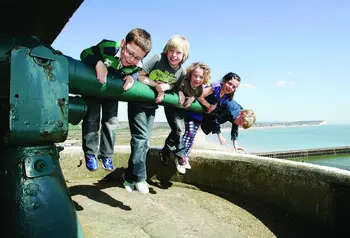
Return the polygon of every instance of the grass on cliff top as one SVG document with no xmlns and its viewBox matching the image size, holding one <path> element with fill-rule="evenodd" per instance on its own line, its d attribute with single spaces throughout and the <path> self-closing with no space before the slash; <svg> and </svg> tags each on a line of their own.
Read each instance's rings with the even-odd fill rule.
<svg viewBox="0 0 350 238">
<path fill-rule="evenodd" d="M 166 138 L 170 132 L 170 128 L 166 128 L 162 127 L 159 128 L 157 127 L 152 129 L 152 135 L 151 140 L 150 142 L 152 146 L 159 146 L 159 147 L 163 146 Z M 117 128 L 116 133 L 116 145 L 130 145 L 130 141 L 131 137 L 129 128 L 123 128 L 125 127 L 121 128 Z M 69 129 L 68 136 L 67 140 L 81 140 L 81 125 L 73 125 L 69 124 Z"/>
</svg>

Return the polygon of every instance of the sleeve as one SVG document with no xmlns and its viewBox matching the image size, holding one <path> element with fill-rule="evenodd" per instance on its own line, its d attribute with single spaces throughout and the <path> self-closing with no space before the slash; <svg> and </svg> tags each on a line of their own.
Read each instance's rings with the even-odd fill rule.
<svg viewBox="0 0 350 238">
<path fill-rule="evenodd" d="M 214 134 L 221 134 L 221 127 L 219 122 L 215 116 L 214 124 L 214 128 L 212 132 Z"/>
<path fill-rule="evenodd" d="M 234 123 L 232 123 L 231 132 L 231 140 L 233 141 L 237 139 L 238 137 L 238 125 Z"/>
<path fill-rule="evenodd" d="M 148 74 L 153 70 L 157 62 L 159 62 L 161 58 L 161 55 L 157 54 L 153 56 L 150 59 L 145 62 L 143 66 L 143 70 Z"/>
<path fill-rule="evenodd" d="M 82 62 L 90 66 L 95 67 L 98 61 L 100 60 L 104 61 L 103 56 L 104 49 L 106 44 L 110 44 L 111 41 L 105 40 L 103 40 L 95 46 L 89 47 L 91 48 L 84 49 L 81 53 L 80 57 Z"/>
</svg>

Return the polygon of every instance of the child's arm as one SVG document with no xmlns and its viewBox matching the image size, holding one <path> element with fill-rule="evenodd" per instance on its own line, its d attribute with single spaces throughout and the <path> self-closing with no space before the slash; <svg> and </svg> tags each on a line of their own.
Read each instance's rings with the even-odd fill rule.
<svg viewBox="0 0 350 238">
<path fill-rule="evenodd" d="M 106 82 L 106 78 L 108 73 L 108 71 L 106 67 L 103 62 L 103 56 L 101 52 L 101 50 L 103 50 L 105 46 L 108 41 L 104 40 L 103 40 L 95 46 L 93 46 L 89 48 L 83 50 L 80 56 L 82 62 L 90 66 L 95 67 L 96 72 L 96 76 L 99 82 L 103 84 Z"/>
<path fill-rule="evenodd" d="M 211 86 L 209 87 L 205 88 L 204 87 L 203 92 L 200 97 L 197 98 L 198 101 L 207 108 L 207 112 L 209 113 L 213 111 L 214 109 L 215 111 L 216 105 L 211 104 L 204 98 L 212 94 L 213 92 L 213 87 Z"/>
<path fill-rule="evenodd" d="M 233 123 L 232 122 L 231 133 L 231 139 L 233 143 L 233 146 L 236 151 L 241 150 L 245 152 L 243 148 L 242 147 L 238 147 L 237 139 L 238 137 L 238 128 L 239 128 L 237 124 Z"/>
<path fill-rule="evenodd" d="M 207 107 L 207 112 L 209 113 L 213 111 L 214 109 L 215 111 L 216 105 L 217 104 L 212 104 L 208 103 L 206 99 L 202 97 L 200 97 L 196 99 L 200 102 L 200 103 L 206 107 Z"/>
<path fill-rule="evenodd" d="M 182 105 L 184 104 L 185 100 L 185 96 L 183 92 L 181 91 L 178 92 L 179 98 L 179 104 Z"/>
</svg>

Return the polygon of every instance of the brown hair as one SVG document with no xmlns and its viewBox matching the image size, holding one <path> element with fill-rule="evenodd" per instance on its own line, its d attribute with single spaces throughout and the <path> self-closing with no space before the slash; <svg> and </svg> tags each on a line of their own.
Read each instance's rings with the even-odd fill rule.
<svg viewBox="0 0 350 238">
<path fill-rule="evenodd" d="M 152 40 L 151 36 L 146 30 L 139 28 L 134 28 L 128 33 L 125 39 L 126 43 L 135 42 L 135 44 L 141 48 L 146 54 L 146 55 L 151 51 L 152 45 Z"/>
</svg>

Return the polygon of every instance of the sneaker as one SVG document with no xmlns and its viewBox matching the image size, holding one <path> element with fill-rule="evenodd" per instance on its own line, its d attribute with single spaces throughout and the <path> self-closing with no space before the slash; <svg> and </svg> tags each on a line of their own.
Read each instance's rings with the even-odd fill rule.
<svg viewBox="0 0 350 238">
<path fill-rule="evenodd" d="M 176 167 L 178 172 L 182 174 L 185 174 L 186 172 L 185 164 L 183 163 L 184 159 L 180 157 L 176 158 L 175 157 L 175 161 Z"/>
<path fill-rule="evenodd" d="M 159 153 L 160 159 L 164 164 L 168 165 L 169 158 L 170 156 L 169 155 L 165 155 L 161 150 Z"/>
<path fill-rule="evenodd" d="M 184 161 L 183 167 L 184 165 L 185 169 L 191 169 L 191 166 L 189 162 L 189 158 L 188 157 L 184 157 L 183 163 Z"/>
<path fill-rule="evenodd" d="M 135 183 L 130 183 L 127 181 L 126 180 L 123 184 L 123 185 L 127 191 L 131 193 L 131 191 L 132 193 L 135 187 Z"/>
<path fill-rule="evenodd" d="M 85 154 L 85 160 L 86 168 L 90 171 L 94 171 L 98 169 L 98 163 L 95 155 Z"/>
<path fill-rule="evenodd" d="M 140 182 L 136 182 L 135 186 L 137 190 L 141 193 L 145 194 L 149 193 L 148 183 L 146 181 L 142 181 Z"/>
<path fill-rule="evenodd" d="M 114 168 L 112 162 L 112 158 L 108 157 L 99 156 L 99 160 L 101 160 L 103 168 L 106 170 L 110 172 L 113 171 Z"/>
</svg>

